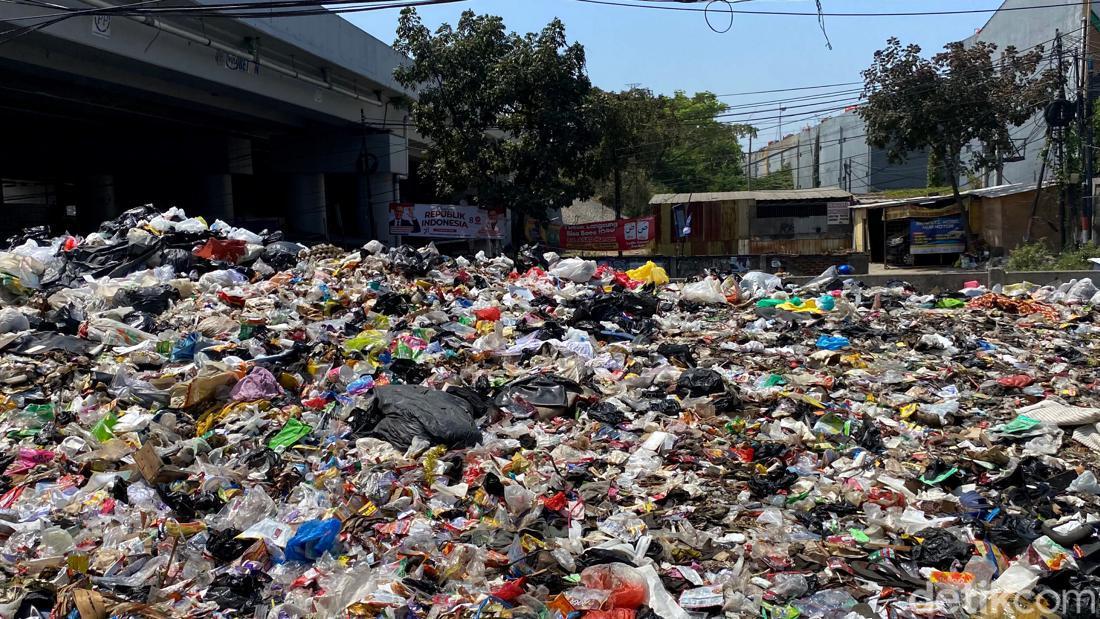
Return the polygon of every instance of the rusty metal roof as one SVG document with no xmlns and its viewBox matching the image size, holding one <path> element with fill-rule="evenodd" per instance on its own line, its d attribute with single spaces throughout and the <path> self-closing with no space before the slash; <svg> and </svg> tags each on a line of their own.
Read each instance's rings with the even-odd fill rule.
<svg viewBox="0 0 1100 619">
<path fill-rule="evenodd" d="M 837 187 L 823 187 L 811 189 L 745 191 L 661 194 L 654 195 L 650 201 L 650 205 L 663 204 L 695 203 L 718 202 L 740 200 L 754 200 L 758 202 L 777 201 L 822 200 L 851 200 L 852 194 Z"/>
</svg>

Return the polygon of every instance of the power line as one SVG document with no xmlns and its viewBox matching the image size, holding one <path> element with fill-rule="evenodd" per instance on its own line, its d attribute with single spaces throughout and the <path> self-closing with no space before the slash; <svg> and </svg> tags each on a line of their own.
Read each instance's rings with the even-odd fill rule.
<svg viewBox="0 0 1100 619">
<path fill-rule="evenodd" d="M 733 14 L 778 16 L 821 17 L 903 17 L 942 16 L 976 14 L 990 14 L 999 12 L 1032 10 L 1073 7 L 1063 3 L 1013 7 L 1002 7 L 990 9 L 972 9 L 929 11 L 852 12 L 823 12 L 758 10 L 729 8 L 720 12 Z M 706 8 L 698 8 L 682 6 L 666 6 L 650 3 L 631 3 L 608 0 L 574 0 L 580 2 L 602 5 L 657 10 L 695 12 L 705 12 Z"/>
<path fill-rule="evenodd" d="M 742 92 L 736 93 L 718 94 L 714 96 L 721 98 L 762 94 L 771 94 L 775 93 L 808 90 L 813 90 L 827 88 L 856 85 L 860 85 L 864 82 L 855 81 L 857 82 L 850 82 L 811 86 L 804 86 L 767 90 Z"/>
</svg>

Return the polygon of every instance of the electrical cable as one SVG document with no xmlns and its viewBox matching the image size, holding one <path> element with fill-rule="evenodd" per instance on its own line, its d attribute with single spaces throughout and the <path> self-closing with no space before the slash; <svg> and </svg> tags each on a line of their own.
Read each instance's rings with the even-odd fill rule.
<svg viewBox="0 0 1100 619">
<path fill-rule="evenodd" d="M 1004 7 L 985 9 L 967 9 L 928 11 L 851 12 L 785 11 L 742 9 L 730 9 L 733 14 L 777 16 L 822 17 L 904 17 L 945 16 L 975 14 L 989 14 L 1002 12 L 1064 8 L 1071 5 L 1062 4 L 1047 4 L 1028 6 Z M 697 8 L 682 6 L 664 6 L 650 2 L 644 3 L 630 3 L 611 0 L 574 0 L 574 1 L 592 4 L 657 10 L 693 12 L 705 12 L 706 8 Z M 697 3 L 703 0 L 696 0 L 688 3 Z"/>
</svg>

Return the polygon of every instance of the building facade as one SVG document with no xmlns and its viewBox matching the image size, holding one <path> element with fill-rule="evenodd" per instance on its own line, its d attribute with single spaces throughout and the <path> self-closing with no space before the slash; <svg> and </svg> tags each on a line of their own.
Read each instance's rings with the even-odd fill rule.
<svg viewBox="0 0 1100 619">
<path fill-rule="evenodd" d="M 755 152 L 751 159 L 753 172 L 756 178 L 785 169 L 791 169 L 794 189 L 811 189 L 825 187 L 839 187 L 856 195 L 894 189 L 927 187 L 928 158 L 926 152 L 913 152 L 904 162 L 896 163 L 888 160 L 885 150 L 873 147 L 866 140 L 865 124 L 856 111 L 852 109 L 834 117 L 824 119 L 816 125 L 804 128 Z"/>
</svg>

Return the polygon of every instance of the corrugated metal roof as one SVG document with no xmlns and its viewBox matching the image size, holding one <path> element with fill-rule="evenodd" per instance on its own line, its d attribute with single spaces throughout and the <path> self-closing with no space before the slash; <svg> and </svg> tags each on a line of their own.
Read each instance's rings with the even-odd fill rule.
<svg viewBox="0 0 1100 619">
<path fill-rule="evenodd" d="M 985 198 L 994 198 L 1001 197 L 1034 191 L 1036 187 L 1035 183 L 1014 183 L 980 189 L 976 189 L 960 192 L 964 195 L 972 195 Z M 1046 181 L 1043 188 L 1055 185 L 1055 181 Z"/>
<path fill-rule="evenodd" d="M 837 187 L 823 187 L 814 189 L 713 192 L 666 194 L 657 194 L 650 200 L 650 204 L 671 204 L 717 202 L 739 200 L 774 201 L 821 200 L 846 200 L 851 198 L 852 194 Z"/>
<path fill-rule="evenodd" d="M 916 197 L 901 199 L 890 199 L 886 200 L 876 199 L 861 200 L 859 204 L 849 207 L 853 209 L 876 209 L 911 204 L 926 205 L 955 200 L 951 194 L 944 195 Z M 982 198 L 995 198 L 1024 193 L 1035 190 L 1035 183 L 1017 183 L 996 186 L 992 187 L 960 191 L 960 196 L 974 196 Z M 1048 181 L 1044 183 L 1044 189 L 1054 185 L 1055 181 Z"/>
</svg>

